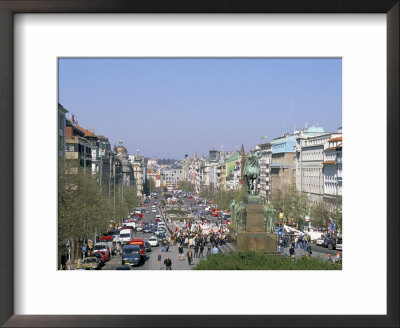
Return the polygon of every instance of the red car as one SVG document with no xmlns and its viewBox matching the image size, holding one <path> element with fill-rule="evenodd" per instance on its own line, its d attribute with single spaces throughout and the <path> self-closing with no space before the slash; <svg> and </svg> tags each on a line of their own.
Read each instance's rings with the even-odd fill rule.
<svg viewBox="0 0 400 328">
<path fill-rule="evenodd" d="M 188 199 L 192 199 L 194 197 L 190 196 L 189 195 Z"/>
<path fill-rule="evenodd" d="M 213 213 L 213 217 L 218 217 L 218 212 L 216 211 L 214 212 Z"/>
<path fill-rule="evenodd" d="M 95 253 L 99 253 L 103 256 L 104 262 L 106 262 L 110 259 L 109 258 L 108 252 L 100 251 Z"/>
</svg>

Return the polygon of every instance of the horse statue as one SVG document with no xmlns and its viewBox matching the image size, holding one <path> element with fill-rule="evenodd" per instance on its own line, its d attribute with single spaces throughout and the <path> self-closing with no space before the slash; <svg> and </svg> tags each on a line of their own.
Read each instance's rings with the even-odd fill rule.
<svg viewBox="0 0 400 328">
<path fill-rule="evenodd" d="M 253 195 L 258 194 L 257 187 L 258 182 L 259 184 L 260 177 L 260 173 L 259 158 L 262 156 L 255 154 L 253 150 L 250 155 L 246 160 L 243 172 L 243 177 L 242 177 L 245 181 L 246 182 L 247 190 L 248 193 Z"/>
</svg>

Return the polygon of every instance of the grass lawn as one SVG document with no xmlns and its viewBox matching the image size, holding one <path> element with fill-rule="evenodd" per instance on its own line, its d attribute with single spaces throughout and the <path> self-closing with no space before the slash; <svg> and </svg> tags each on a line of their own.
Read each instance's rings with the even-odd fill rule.
<svg viewBox="0 0 400 328">
<path fill-rule="evenodd" d="M 186 214 L 186 211 L 174 210 L 168 210 L 167 213 L 170 214 L 174 214 L 176 215 L 181 214 Z"/>
<path fill-rule="evenodd" d="M 325 260 L 320 258 L 302 258 L 292 261 L 288 256 L 274 255 L 268 255 L 264 253 L 250 252 L 236 252 L 228 254 L 209 255 L 206 259 L 199 262 L 194 269 L 199 270 L 341 270 L 342 266 L 341 264 L 336 265 L 330 264 Z"/>
</svg>

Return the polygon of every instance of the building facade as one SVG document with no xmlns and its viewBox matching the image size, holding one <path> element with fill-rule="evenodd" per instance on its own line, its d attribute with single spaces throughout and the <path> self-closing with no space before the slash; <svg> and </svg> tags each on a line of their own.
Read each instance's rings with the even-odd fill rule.
<svg viewBox="0 0 400 328">
<path fill-rule="evenodd" d="M 337 136 L 328 140 L 325 146 L 324 152 L 323 167 L 324 193 L 324 200 L 327 205 L 333 205 L 336 201 L 336 197 L 342 197 L 342 146 L 343 142 L 342 140 L 342 136 Z"/>
<path fill-rule="evenodd" d="M 270 169 L 270 184 L 269 188 L 270 192 L 270 200 L 280 197 L 291 188 L 295 187 L 295 167 L 294 160 L 296 155 L 295 151 L 296 139 L 295 135 L 284 134 L 286 135 L 272 140 Z"/>
<path fill-rule="evenodd" d="M 168 168 L 164 168 L 161 170 L 161 174 L 162 182 L 163 186 L 170 187 L 174 188 L 178 186 L 179 181 L 182 181 L 183 177 L 183 173 L 182 166 L 180 166 L 176 164 L 175 164 L 171 166 L 173 167 Z"/>
<path fill-rule="evenodd" d="M 75 160 L 84 168 L 84 173 L 91 172 L 92 154 L 92 146 L 90 142 L 85 138 L 85 133 L 83 129 L 68 119 L 66 121 L 65 137 L 66 136 L 65 158 L 68 160 Z"/>
<path fill-rule="evenodd" d="M 271 143 L 261 143 L 260 148 L 261 156 L 259 160 L 260 170 L 260 176 L 259 193 L 261 197 L 265 200 L 267 200 L 269 196 L 270 188 L 270 175 L 271 173 L 270 166 L 272 155 L 272 147 Z"/>
<path fill-rule="evenodd" d="M 58 157 L 64 157 L 65 153 L 66 139 L 66 113 L 68 113 L 68 111 L 60 104 L 58 104 Z"/>
<path fill-rule="evenodd" d="M 132 158 L 131 156 L 130 161 L 133 168 L 134 181 L 134 185 L 136 186 L 138 196 L 143 196 L 144 180 L 145 175 L 144 173 L 145 167 L 144 163 L 144 159 L 140 154 L 140 152 L 138 148 L 136 155 Z"/>
</svg>

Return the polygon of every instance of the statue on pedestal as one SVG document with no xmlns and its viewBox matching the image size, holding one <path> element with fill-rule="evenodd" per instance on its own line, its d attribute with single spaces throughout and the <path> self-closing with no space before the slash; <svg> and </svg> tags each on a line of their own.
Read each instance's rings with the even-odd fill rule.
<svg viewBox="0 0 400 328">
<path fill-rule="evenodd" d="M 259 183 L 260 177 L 260 172 L 259 159 L 262 155 L 257 154 L 253 151 L 252 150 L 250 156 L 246 159 L 245 166 L 243 172 L 243 178 L 245 182 L 247 189 L 248 194 L 254 195 L 258 195 L 257 184 Z"/>
</svg>

